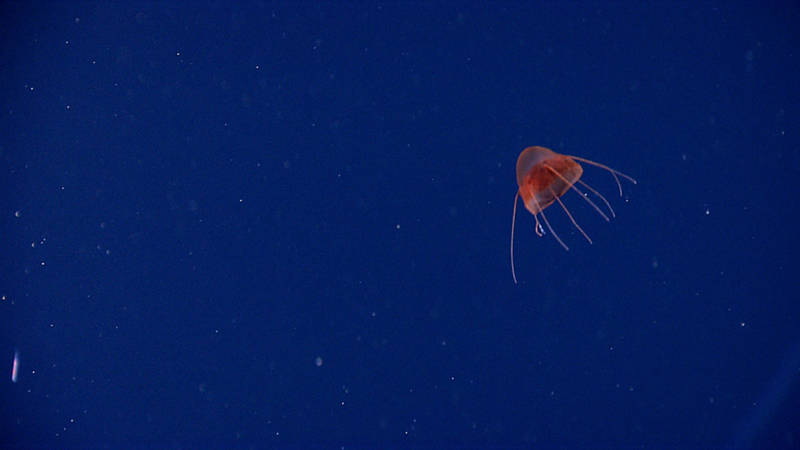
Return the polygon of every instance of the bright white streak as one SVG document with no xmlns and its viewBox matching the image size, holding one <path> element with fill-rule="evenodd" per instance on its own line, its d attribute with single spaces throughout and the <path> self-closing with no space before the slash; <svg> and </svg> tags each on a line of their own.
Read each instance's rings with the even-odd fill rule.
<svg viewBox="0 0 800 450">
<path fill-rule="evenodd" d="M 19 352 L 15 350 L 14 355 L 12 366 L 11 381 L 16 384 L 18 378 L 19 360 Z"/>
</svg>

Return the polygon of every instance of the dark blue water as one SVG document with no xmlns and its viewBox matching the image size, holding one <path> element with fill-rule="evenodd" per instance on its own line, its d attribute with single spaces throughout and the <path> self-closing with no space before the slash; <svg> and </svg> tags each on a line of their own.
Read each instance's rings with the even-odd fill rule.
<svg viewBox="0 0 800 450">
<path fill-rule="evenodd" d="M 0 440 L 4 447 L 307 447 L 473 446 L 798 448 L 800 312 L 797 254 L 800 159 L 799 10 L 796 3 L 415 3 L 15 3 L 0 6 L 0 265 L 0 369 Z M 564 251 L 549 231 L 539 239 L 529 212 L 518 210 L 516 237 L 517 286 L 510 275 L 509 240 L 517 155 L 532 144 L 601 162 L 637 178 L 637 186 L 623 180 L 623 197 L 608 172 L 586 165 L 583 179 L 606 197 L 617 215 L 609 224 L 573 192 L 563 202 L 592 240 L 590 246 L 556 202 L 545 213 L 570 251 Z M 18 381 L 11 383 L 13 352 L 19 351 Z"/>
</svg>

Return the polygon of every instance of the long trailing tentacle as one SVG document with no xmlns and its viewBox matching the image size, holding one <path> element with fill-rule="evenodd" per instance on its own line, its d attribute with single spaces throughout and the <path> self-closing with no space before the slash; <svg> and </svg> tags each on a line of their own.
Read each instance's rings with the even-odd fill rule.
<svg viewBox="0 0 800 450">
<path fill-rule="evenodd" d="M 622 189 L 620 181 L 618 175 L 628 180 L 634 184 L 637 184 L 637 181 L 632 177 L 628 175 L 610 167 L 600 163 L 594 161 L 579 157 L 570 155 L 567 155 L 568 157 L 578 161 L 586 163 L 606 170 L 610 172 L 614 178 L 618 186 L 620 197 L 622 197 Z"/>
<path fill-rule="evenodd" d="M 611 221 L 606 214 L 602 212 L 599 207 L 578 188 L 572 183 L 557 171 L 550 166 L 545 164 L 545 167 L 558 177 L 573 189 L 580 194 L 580 196 L 592 206 L 606 221 Z M 609 208 L 611 212 L 612 216 L 614 216 L 614 212 L 610 205 L 602 195 L 587 184 L 583 183 L 580 179 L 576 181 L 580 183 L 586 187 L 600 197 L 606 204 Z"/>
<path fill-rule="evenodd" d="M 564 204 L 559 197 L 556 197 L 557 202 L 558 202 L 575 227 L 580 231 L 590 244 L 594 243 L 593 242 L 588 235 L 579 225 Z"/>
<path fill-rule="evenodd" d="M 615 213 L 613 209 L 610 204 L 605 197 L 592 187 L 586 183 L 581 180 L 578 180 L 578 184 L 579 183 L 601 199 L 606 205 L 608 208 L 610 212 L 612 217 L 615 217 Z M 586 197 L 587 199 L 588 201 L 588 197 Z"/>
<path fill-rule="evenodd" d="M 515 222 L 517 206 L 519 195 L 519 190 L 515 197 L 513 210 L 512 221 L 511 235 L 510 252 L 511 264 L 512 276 L 515 284 L 517 284 L 517 280 L 515 272 L 514 255 L 514 236 Z"/>
<path fill-rule="evenodd" d="M 545 223 L 548 229 L 553 235 L 555 238 L 566 251 L 569 251 L 569 247 L 564 243 L 553 229 L 546 217 L 543 210 L 539 207 L 534 196 L 533 201 L 537 203 L 537 208 L 542 216 L 543 220 Z"/>
</svg>

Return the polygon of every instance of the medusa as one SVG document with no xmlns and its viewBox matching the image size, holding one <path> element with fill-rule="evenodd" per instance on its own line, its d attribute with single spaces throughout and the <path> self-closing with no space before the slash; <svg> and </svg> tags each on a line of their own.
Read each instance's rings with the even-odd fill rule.
<svg viewBox="0 0 800 450">
<path fill-rule="evenodd" d="M 636 180 L 629 176 L 605 165 L 576 156 L 562 155 L 544 147 L 532 146 L 523 150 L 519 156 L 516 168 L 516 175 L 519 188 L 514 201 L 510 250 L 512 274 L 515 283 L 517 283 L 514 264 L 514 232 L 517 204 L 520 195 L 526 208 L 535 218 L 535 230 L 538 236 L 543 236 L 543 230 L 539 221 L 539 214 L 549 231 L 563 248 L 568 251 L 569 249 L 553 229 L 545 215 L 544 209 L 557 201 L 574 226 L 591 244 L 592 240 L 576 221 L 560 198 L 572 188 L 607 221 L 611 220 L 591 198 L 575 185 L 577 183 L 600 199 L 607 207 L 611 217 L 616 217 L 613 209 L 604 196 L 580 179 L 584 171 L 578 161 L 607 170 L 614 178 L 618 186 L 620 196 L 622 196 L 622 188 L 619 180 L 620 176 L 635 184 Z"/>
</svg>

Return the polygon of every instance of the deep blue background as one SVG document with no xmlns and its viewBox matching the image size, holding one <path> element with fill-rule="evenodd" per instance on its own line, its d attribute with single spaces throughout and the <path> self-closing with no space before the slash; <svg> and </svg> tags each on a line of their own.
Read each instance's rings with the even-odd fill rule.
<svg viewBox="0 0 800 450">
<path fill-rule="evenodd" d="M 0 156 L 2 160 L 0 355 L 9 376 L 15 348 L 22 364 L 18 382 L 0 381 L 2 442 L 22 446 L 141 445 L 196 446 L 324 444 L 511 444 L 798 447 L 800 312 L 797 254 L 800 159 L 799 9 L 795 3 L 678 3 L 414 4 L 43 3 L 3 3 L 0 29 Z M 618 216 L 608 224 L 573 193 L 564 199 L 595 244 L 586 243 L 555 205 L 547 215 L 570 248 L 567 253 L 548 235 L 537 239 L 530 214 L 519 211 L 516 240 L 518 285 L 512 283 L 508 247 L 517 155 L 532 144 L 606 163 L 639 179 L 620 199 L 608 173 L 587 166 L 584 178 L 608 197 Z"/>
</svg>

